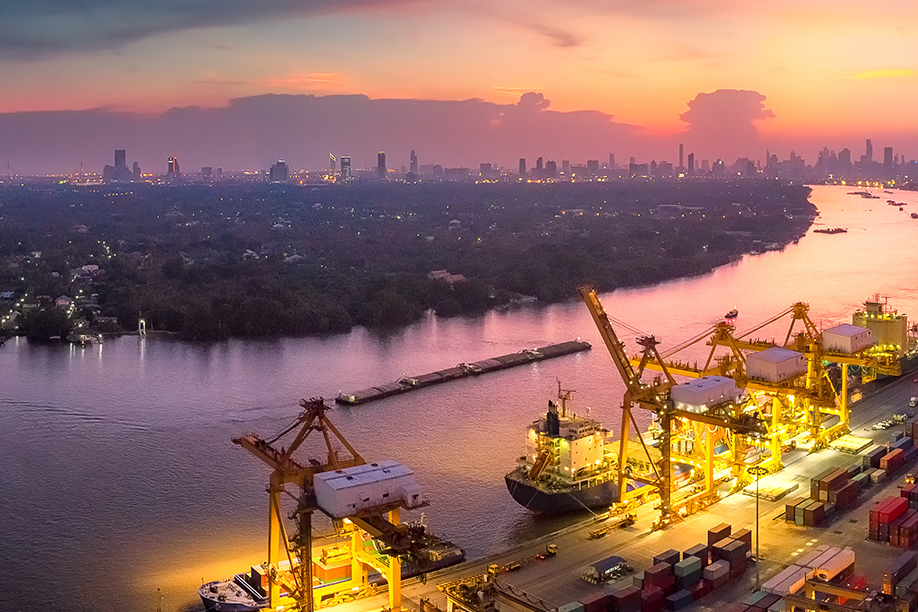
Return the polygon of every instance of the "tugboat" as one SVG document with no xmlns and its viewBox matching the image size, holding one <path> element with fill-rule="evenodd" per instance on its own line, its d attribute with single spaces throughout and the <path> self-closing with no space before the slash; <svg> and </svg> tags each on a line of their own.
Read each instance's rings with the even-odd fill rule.
<svg viewBox="0 0 918 612">
<path fill-rule="evenodd" d="M 735 308 L 727 312 L 724 316 L 724 318 L 728 319 L 732 319 L 737 317 L 738 315 L 738 310 Z"/>
<path fill-rule="evenodd" d="M 563 391 L 558 383 L 558 403 L 548 401 L 548 411 L 527 427 L 526 454 L 518 460 L 518 467 L 504 476 L 508 490 L 515 501 L 533 512 L 551 514 L 569 512 L 610 505 L 618 501 L 619 493 L 612 444 L 606 453 L 605 436 L 607 432 L 598 420 L 569 412 L 567 403 L 571 398 L 571 391 Z"/>
</svg>

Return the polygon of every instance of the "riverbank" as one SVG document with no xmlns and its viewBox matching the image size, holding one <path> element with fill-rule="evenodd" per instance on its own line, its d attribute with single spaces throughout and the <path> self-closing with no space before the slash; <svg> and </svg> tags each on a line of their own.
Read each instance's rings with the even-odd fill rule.
<svg viewBox="0 0 918 612">
<path fill-rule="evenodd" d="M 153 186 L 131 187 L 132 206 L 114 209 L 107 195 L 64 187 L 33 202 L 20 190 L 0 221 L 35 237 L 30 250 L 0 258 L 0 291 L 14 297 L 0 304 L 20 315 L 19 325 L 32 337 L 59 335 L 68 322 L 42 313 L 68 309 L 70 322 L 80 318 L 134 330 L 141 315 L 149 327 L 173 332 L 188 340 L 317 336 L 348 332 L 357 326 L 391 333 L 436 312 L 437 317 L 476 316 L 522 302 L 552 304 L 575 300 L 577 286 L 589 283 L 601 291 L 649 286 L 666 281 L 703 275 L 748 255 L 783 249 L 805 234 L 816 214 L 807 187 L 753 179 L 675 182 L 625 182 L 576 184 L 420 185 L 355 186 L 318 193 L 292 187 L 281 190 L 233 187 L 157 189 Z M 69 227 L 67 252 L 52 238 L 60 226 Z"/>
</svg>

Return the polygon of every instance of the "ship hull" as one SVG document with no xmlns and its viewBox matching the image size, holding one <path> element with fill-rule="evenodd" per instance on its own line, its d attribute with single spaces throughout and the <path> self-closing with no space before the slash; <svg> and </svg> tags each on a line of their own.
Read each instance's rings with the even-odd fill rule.
<svg viewBox="0 0 918 612">
<path fill-rule="evenodd" d="M 619 494 L 617 481 L 609 480 L 595 485 L 578 489 L 564 489 L 548 490 L 539 487 L 515 471 L 505 475 L 505 480 L 508 490 L 513 498 L 517 503 L 533 512 L 549 514 L 567 513 L 611 505 L 618 501 Z"/>
</svg>

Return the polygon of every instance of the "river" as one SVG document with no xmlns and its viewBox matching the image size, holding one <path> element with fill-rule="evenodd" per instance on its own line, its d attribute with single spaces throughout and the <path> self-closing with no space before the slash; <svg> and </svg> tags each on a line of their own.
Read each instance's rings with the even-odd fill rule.
<svg viewBox="0 0 918 612">
<path fill-rule="evenodd" d="M 438 319 L 434 315 L 392 335 L 377 335 L 362 329 L 329 338 L 189 344 L 158 337 L 125 336 L 88 348 L 31 345 L 17 338 L 0 347 L 0 596 L 2 610 L 84 610 L 135 612 L 157 610 L 183 610 L 198 603 L 195 589 L 205 580 L 223 578 L 265 559 L 268 468 L 229 440 L 243 433 L 276 434 L 296 417 L 298 398 L 323 397 L 441 368 L 578 337 L 594 343 L 592 351 L 456 382 L 356 407 L 332 410 L 330 418 L 367 459 L 394 458 L 412 467 L 431 504 L 423 513 L 433 531 L 465 547 L 474 558 L 572 521 L 532 516 L 509 498 L 502 479 L 523 450 L 525 428 L 554 395 L 558 379 L 574 392 L 576 410 L 590 410 L 611 428 L 617 427 L 622 385 L 584 304 L 571 303 L 490 313 L 477 318 Z M 740 311 L 736 324 L 740 332 L 800 301 L 810 302 L 813 320 L 824 327 L 847 321 L 866 298 L 879 293 L 901 312 L 917 312 L 918 220 L 909 219 L 908 208 L 918 211 L 918 193 L 900 191 L 869 200 L 846 194 L 851 188 L 818 185 L 810 198 L 822 214 L 815 223 L 849 228 L 846 234 L 827 235 L 812 232 L 784 250 L 749 256 L 706 275 L 600 296 L 608 313 L 660 338 L 663 350 L 703 331 L 734 307 Z M 887 197 L 910 203 L 905 212 L 886 204 Z M 630 352 L 637 352 L 632 337 L 622 334 Z"/>
</svg>

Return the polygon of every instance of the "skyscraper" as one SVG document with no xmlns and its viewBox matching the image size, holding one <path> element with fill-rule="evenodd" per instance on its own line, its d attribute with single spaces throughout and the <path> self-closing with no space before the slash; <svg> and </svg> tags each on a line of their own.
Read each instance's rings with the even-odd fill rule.
<svg viewBox="0 0 918 612">
<path fill-rule="evenodd" d="M 173 156 L 174 157 L 169 157 L 168 162 L 168 174 L 173 175 L 180 175 L 180 168 L 178 158 Z"/>
<path fill-rule="evenodd" d="M 695 158 L 694 153 L 689 153 L 687 158 L 688 162 L 688 166 L 687 171 L 689 175 L 693 175 L 695 168 Z"/>
<path fill-rule="evenodd" d="M 344 156 L 341 156 L 340 161 L 341 180 L 348 183 L 351 179 L 351 158 L 348 154 Z"/>
<path fill-rule="evenodd" d="M 106 165 L 103 170 L 103 180 L 107 182 L 109 181 L 122 182 L 129 182 L 133 180 L 134 176 L 131 170 L 127 165 L 126 160 L 126 150 L 120 149 L 114 151 L 114 156 L 115 166 Z"/>
<path fill-rule="evenodd" d="M 526 158 L 519 158 L 519 175 L 521 179 L 526 179 L 527 177 Z"/>
<path fill-rule="evenodd" d="M 871 139 L 866 139 L 866 161 L 871 162 L 873 161 L 873 148 L 872 144 Z"/>
<path fill-rule="evenodd" d="M 551 178 L 557 178 L 557 166 L 556 161 L 550 160 L 545 163 L 545 173 L 546 177 Z"/>
<path fill-rule="evenodd" d="M 289 168 L 284 160 L 278 160 L 277 163 L 272 165 L 269 172 L 271 182 L 287 182 L 289 177 Z"/>
<path fill-rule="evenodd" d="M 684 146 L 683 144 L 679 144 L 679 163 L 678 167 L 680 171 L 684 166 L 683 164 L 684 158 Z"/>
<path fill-rule="evenodd" d="M 409 171 L 412 175 L 416 175 L 418 172 L 418 159 L 416 154 L 414 150 L 411 150 L 410 155 L 410 160 Z"/>
<path fill-rule="evenodd" d="M 614 153 L 609 152 L 609 168 L 612 169 L 616 169 L 616 166 Z"/>
<path fill-rule="evenodd" d="M 385 179 L 387 175 L 386 158 L 385 152 L 379 150 L 377 158 L 377 174 L 380 179 Z"/>
<path fill-rule="evenodd" d="M 884 151 L 883 170 L 884 178 L 892 178 L 894 174 L 893 147 L 884 147 Z"/>
</svg>

